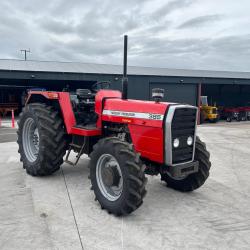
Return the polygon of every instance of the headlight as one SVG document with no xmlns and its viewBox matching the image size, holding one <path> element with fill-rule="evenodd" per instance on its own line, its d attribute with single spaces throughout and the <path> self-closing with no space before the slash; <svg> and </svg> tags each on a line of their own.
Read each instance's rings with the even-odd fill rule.
<svg viewBox="0 0 250 250">
<path fill-rule="evenodd" d="M 175 148 L 179 147 L 180 142 L 178 138 L 174 139 L 173 144 L 174 149 Z"/>
<path fill-rule="evenodd" d="M 189 136 L 187 139 L 187 145 L 191 146 L 193 144 L 193 140 L 192 136 Z"/>
</svg>

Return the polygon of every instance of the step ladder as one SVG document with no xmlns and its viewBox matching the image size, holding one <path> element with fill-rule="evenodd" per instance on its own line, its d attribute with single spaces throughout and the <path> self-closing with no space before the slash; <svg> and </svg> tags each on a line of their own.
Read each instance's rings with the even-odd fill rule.
<svg viewBox="0 0 250 250">
<path fill-rule="evenodd" d="M 85 146 L 85 141 L 82 146 L 76 145 L 78 144 L 70 143 L 69 145 L 69 149 L 67 153 L 66 158 L 64 161 L 64 162 L 69 164 L 73 166 L 76 166 L 83 152 L 83 150 Z M 70 161 L 69 158 L 71 152 L 73 148 L 79 149 L 80 149 L 80 150 L 76 156 L 76 161 L 74 162 Z"/>
</svg>

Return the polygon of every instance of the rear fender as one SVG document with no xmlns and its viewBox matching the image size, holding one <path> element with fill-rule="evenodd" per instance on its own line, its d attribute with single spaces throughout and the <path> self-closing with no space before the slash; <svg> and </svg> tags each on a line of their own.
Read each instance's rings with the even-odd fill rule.
<svg viewBox="0 0 250 250">
<path fill-rule="evenodd" d="M 51 100 L 58 100 L 59 97 L 58 92 L 52 92 L 36 91 L 30 91 L 29 93 L 25 104 L 27 104 L 37 102 L 47 103 Z"/>
<path fill-rule="evenodd" d="M 30 103 L 45 103 L 54 107 L 59 113 L 64 122 L 65 127 L 68 134 L 72 134 L 72 127 L 76 125 L 76 122 L 75 117 L 71 103 L 70 96 L 68 92 L 48 92 L 43 91 L 39 92 L 35 91 L 30 91 L 26 103 L 26 105 Z"/>
</svg>

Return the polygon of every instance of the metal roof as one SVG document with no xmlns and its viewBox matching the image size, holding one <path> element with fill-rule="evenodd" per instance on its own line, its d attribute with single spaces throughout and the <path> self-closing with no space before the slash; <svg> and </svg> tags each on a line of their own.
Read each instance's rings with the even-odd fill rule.
<svg viewBox="0 0 250 250">
<path fill-rule="evenodd" d="M 122 65 L 97 64 L 91 63 L 67 62 L 43 61 L 37 61 L 27 60 L 29 61 L 10 59 L 0 59 L 0 71 L 21 71 L 42 72 L 75 73 L 98 74 L 122 74 Z M 250 72 L 238 72 L 220 71 L 198 70 L 173 69 L 163 68 L 144 67 L 132 66 L 128 66 L 128 74 L 131 75 L 156 76 L 167 76 L 188 77 L 211 78 L 222 78 L 245 79 L 250 79 Z"/>
</svg>

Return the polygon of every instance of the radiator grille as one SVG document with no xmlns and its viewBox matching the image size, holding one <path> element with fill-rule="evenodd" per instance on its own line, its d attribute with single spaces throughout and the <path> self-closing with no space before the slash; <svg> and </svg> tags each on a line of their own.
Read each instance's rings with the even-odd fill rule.
<svg viewBox="0 0 250 250">
<path fill-rule="evenodd" d="M 197 109 L 193 108 L 177 108 L 174 113 L 171 126 L 172 140 L 172 164 L 175 164 L 187 162 L 192 160 L 193 156 L 193 145 L 189 146 L 188 144 L 187 146 L 187 138 L 192 135 L 193 139 L 195 135 L 196 119 L 196 115 Z M 173 146 L 173 142 L 175 138 L 179 138 L 180 144 L 178 148 L 174 148 Z"/>
</svg>

